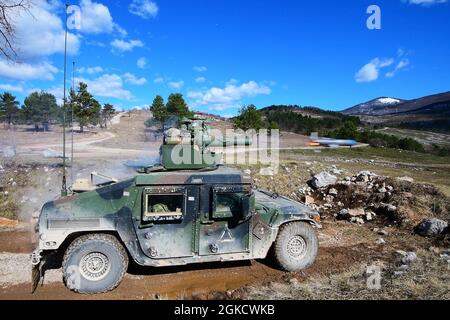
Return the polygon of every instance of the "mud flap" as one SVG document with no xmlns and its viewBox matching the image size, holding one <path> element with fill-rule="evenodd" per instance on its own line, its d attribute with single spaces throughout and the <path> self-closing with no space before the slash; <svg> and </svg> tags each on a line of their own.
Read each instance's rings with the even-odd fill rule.
<svg viewBox="0 0 450 320">
<path fill-rule="evenodd" d="M 44 277 L 44 273 L 43 266 L 45 262 L 45 260 L 41 260 L 38 265 L 32 265 L 31 276 L 31 293 L 34 294 L 40 284 L 41 287 L 43 284 Z"/>
</svg>

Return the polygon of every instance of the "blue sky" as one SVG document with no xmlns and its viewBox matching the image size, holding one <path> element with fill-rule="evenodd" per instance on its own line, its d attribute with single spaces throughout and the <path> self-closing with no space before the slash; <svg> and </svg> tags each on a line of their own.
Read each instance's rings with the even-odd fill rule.
<svg viewBox="0 0 450 320">
<path fill-rule="evenodd" d="M 127 1 L 83 0 L 70 3 L 79 6 L 81 10 L 78 28 L 69 30 L 69 73 L 72 61 L 76 61 L 76 77 L 78 81 L 85 81 L 99 101 L 112 103 L 123 109 L 148 106 L 157 93 L 167 97 L 170 92 L 182 92 L 192 109 L 230 116 L 236 114 L 241 106 L 251 103 L 261 107 L 273 104 L 313 105 L 332 110 L 340 110 L 379 96 L 387 96 L 408 99 L 450 90 L 450 3 L 446 0 L 325 1 L 273 0 L 194 0 L 141 0 Z M 16 44 L 19 49 L 20 63 L 11 64 L 0 58 L 0 91 L 10 90 L 21 100 L 33 90 L 47 90 L 61 99 L 63 74 L 63 28 L 64 8 L 61 1 L 33 0 L 35 5 L 31 10 L 33 18 L 25 14 L 16 17 L 18 32 Z M 370 15 L 366 11 L 370 5 L 378 5 L 381 10 L 381 30 L 368 30 L 366 22 Z"/>
</svg>

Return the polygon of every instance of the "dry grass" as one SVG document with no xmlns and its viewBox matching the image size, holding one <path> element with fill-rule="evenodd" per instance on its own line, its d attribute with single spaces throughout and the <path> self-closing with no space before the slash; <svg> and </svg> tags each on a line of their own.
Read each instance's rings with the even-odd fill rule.
<svg viewBox="0 0 450 320">
<path fill-rule="evenodd" d="M 380 290 L 369 289 L 367 285 L 367 264 L 351 267 L 348 271 L 327 277 L 314 277 L 302 282 L 294 280 L 284 283 L 271 283 L 264 287 L 251 286 L 241 290 L 239 299 L 316 300 L 381 300 L 432 299 L 446 300 L 450 299 L 450 279 L 449 264 L 437 254 L 428 251 L 420 250 L 418 254 L 419 260 L 413 263 L 408 271 L 402 275 L 395 275 L 395 264 L 381 261 L 377 263 L 382 269 L 382 281 Z"/>
<path fill-rule="evenodd" d="M 33 184 L 33 177 L 32 168 L 18 165 L 13 161 L 3 161 L 1 164 L 4 169 L 0 174 L 0 217 L 11 219 L 18 219 L 20 208 L 19 199 L 21 194 L 20 190 Z"/>
</svg>

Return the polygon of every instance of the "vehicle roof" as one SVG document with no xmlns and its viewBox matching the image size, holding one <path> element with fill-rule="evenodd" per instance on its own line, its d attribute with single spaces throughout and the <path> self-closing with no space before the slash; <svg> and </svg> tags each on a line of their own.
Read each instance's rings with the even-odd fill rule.
<svg viewBox="0 0 450 320">
<path fill-rule="evenodd" d="M 136 185 L 163 185 L 208 184 L 252 184 L 251 176 L 238 170 L 223 166 L 219 166 L 217 169 L 205 171 L 164 171 L 145 174 L 139 174 L 136 178 Z"/>
</svg>

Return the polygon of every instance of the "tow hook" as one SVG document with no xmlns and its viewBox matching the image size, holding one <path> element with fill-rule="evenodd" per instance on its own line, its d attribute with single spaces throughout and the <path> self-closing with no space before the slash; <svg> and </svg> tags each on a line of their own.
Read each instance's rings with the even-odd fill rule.
<svg viewBox="0 0 450 320">
<path fill-rule="evenodd" d="M 35 250 L 31 255 L 31 263 L 34 267 L 35 266 L 39 265 L 41 258 L 42 250 Z"/>
</svg>

